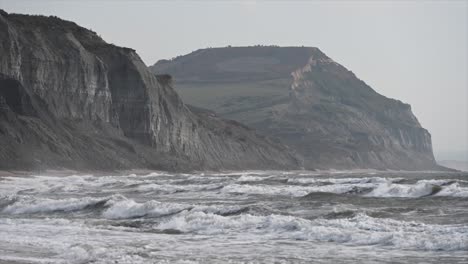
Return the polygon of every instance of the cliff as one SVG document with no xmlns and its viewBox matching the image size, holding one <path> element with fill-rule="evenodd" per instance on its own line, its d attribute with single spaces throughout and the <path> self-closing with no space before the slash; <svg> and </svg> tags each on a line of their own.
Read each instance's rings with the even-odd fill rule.
<svg viewBox="0 0 468 264">
<path fill-rule="evenodd" d="M 411 170 L 421 170 L 444 169 L 436 164 L 432 152 L 431 137 L 428 131 L 420 126 L 409 105 L 380 95 L 350 71 L 334 61 L 316 48 L 302 47 L 292 47 L 256 46 L 254 47 L 235 47 L 204 49 L 170 60 L 162 60 L 150 68 L 156 73 L 165 72 L 174 76 L 178 84 L 178 91 L 188 103 L 209 108 L 224 117 L 234 119 L 284 142 L 303 156 L 305 168 L 313 169 L 348 169 L 361 168 Z"/>
<path fill-rule="evenodd" d="M 53 17 L 18 15 L 0 11 L 0 145 L 0 169 L 32 169 L 55 168 L 90 169 L 114 169 L 145 168 L 174 170 L 207 169 L 279 169 L 298 168 L 301 162 L 283 145 L 276 143 L 233 121 L 227 121 L 203 111 L 191 111 L 181 100 L 173 88 L 171 75 L 155 76 L 145 65 L 134 50 L 106 43 L 96 33 L 81 27 L 72 22 Z"/>
</svg>

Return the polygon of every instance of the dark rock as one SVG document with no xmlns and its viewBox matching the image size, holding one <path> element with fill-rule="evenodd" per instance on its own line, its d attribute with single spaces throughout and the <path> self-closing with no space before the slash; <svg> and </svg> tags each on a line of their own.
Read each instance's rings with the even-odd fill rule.
<svg viewBox="0 0 468 264">
<path fill-rule="evenodd" d="M 85 169 L 113 169 L 146 168 L 172 170 L 211 169 L 278 169 L 299 168 L 299 161 L 286 147 L 261 136 L 239 124 L 199 112 L 194 113 L 186 107 L 172 87 L 172 78 L 168 75 L 156 76 L 150 72 L 134 50 L 106 43 L 96 33 L 81 27 L 72 22 L 53 17 L 19 15 L 0 12 L 0 102 L 0 169 L 35 169 L 58 168 Z"/>
</svg>

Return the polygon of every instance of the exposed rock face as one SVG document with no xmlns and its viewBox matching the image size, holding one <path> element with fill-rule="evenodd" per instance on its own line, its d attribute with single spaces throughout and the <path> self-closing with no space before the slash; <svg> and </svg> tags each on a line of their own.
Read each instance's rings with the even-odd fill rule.
<svg viewBox="0 0 468 264">
<path fill-rule="evenodd" d="M 364 168 L 418 170 L 442 169 L 434 161 L 430 133 L 420 126 L 409 105 L 380 95 L 344 67 L 335 62 L 316 48 L 296 47 L 240 47 L 236 48 L 219 48 L 199 50 L 185 56 L 181 56 L 171 61 L 161 61 L 152 66 L 154 73 L 165 72 L 173 75 L 178 82 L 179 92 L 188 103 L 209 108 L 222 116 L 240 121 L 268 135 L 277 137 L 304 156 L 306 168 L 337 169 Z"/>
<path fill-rule="evenodd" d="M 172 81 L 169 75 L 155 76 L 144 64 L 134 50 L 115 46 L 102 40 L 96 33 L 55 17 L 31 16 L 8 14 L 0 9 L 0 145 L 0 168 L 32 169 L 37 168 L 113 169 L 134 168 L 181 169 L 276 169 L 299 168 L 300 162 L 285 146 L 273 142 L 236 122 L 223 120 L 215 115 L 200 111 L 193 112 L 186 107 L 172 87 Z"/>
</svg>

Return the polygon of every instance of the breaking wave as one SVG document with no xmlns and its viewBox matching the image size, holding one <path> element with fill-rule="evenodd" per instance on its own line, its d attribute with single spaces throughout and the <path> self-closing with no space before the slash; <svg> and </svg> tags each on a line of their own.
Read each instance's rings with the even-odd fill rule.
<svg viewBox="0 0 468 264">
<path fill-rule="evenodd" d="M 460 197 L 468 197 L 468 188 L 464 187 L 460 187 L 458 183 L 453 183 L 446 185 L 450 181 L 444 181 L 419 181 L 414 184 L 398 184 L 386 183 L 377 185 L 371 192 L 365 195 L 369 197 L 385 197 L 390 198 L 394 197 L 417 198 L 428 196 L 437 196 Z"/>
<path fill-rule="evenodd" d="M 357 184 L 376 183 L 399 182 L 405 179 L 401 178 L 392 178 L 372 177 L 366 177 L 362 178 L 291 178 L 287 180 L 288 183 L 311 184 Z"/>
<path fill-rule="evenodd" d="M 156 217 L 173 214 L 192 207 L 190 206 L 172 203 L 163 203 L 156 201 L 152 200 L 142 203 L 138 203 L 133 200 L 125 199 L 126 200 L 116 201 L 110 200 L 105 204 L 110 207 L 106 209 L 103 213 L 103 217 L 110 219 L 122 219 L 140 217 L 148 216 L 149 217 Z"/>
<path fill-rule="evenodd" d="M 414 222 L 406 222 L 389 219 L 381 219 L 373 218 L 364 214 L 359 214 L 351 218 L 335 219 L 323 219 L 309 220 L 291 216 L 277 215 L 259 216 L 247 214 L 232 216 L 225 216 L 197 211 L 198 212 L 184 211 L 157 226 L 158 229 L 165 229 L 178 230 L 185 233 L 193 233 L 207 235 L 213 235 L 237 232 L 248 236 L 252 235 L 271 236 L 284 239 L 305 240 L 342 243 L 359 246 L 370 245 L 379 245 L 384 247 L 415 250 L 468 250 L 468 227 L 458 226 L 430 225 Z"/>
<path fill-rule="evenodd" d="M 109 207 L 101 214 L 108 219 L 127 219 L 143 217 L 159 217 L 171 215 L 179 213 L 183 211 L 200 212 L 224 215 L 230 215 L 239 214 L 248 209 L 247 207 L 235 205 L 228 206 L 224 205 L 201 205 L 185 204 L 162 202 L 152 200 L 142 203 L 138 203 L 131 199 L 124 199 L 119 201 L 113 200 L 109 200 L 105 205 Z"/>
<path fill-rule="evenodd" d="M 356 188 L 360 188 L 364 189 L 373 187 L 373 185 L 367 184 L 360 184 L 356 185 L 352 184 L 330 185 L 316 186 L 306 186 L 284 185 L 248 185 L 232 184 L 224 187 L 221 191 L 229 193 L 247 194 L 270 195 L 290 196 L 297 197 L 302 197 L 307 195 L 310 193 L 333 193 L 337 194 L 352 193 Z"/>
<path fill-rule="evenodd" d="M 69 212 L 81 210 L 88 208 L 93 206 L 102 205 L 110 200 L 114 199 L 119 196 L 114 196 L 102 198 L 92 198 L 88 197 L 80 198 L 55 199 L 45 198 L 34 198 L 30 196 L 23 196 L 15 199 L 14 202 L 6 206 L 1 212 L 7 214 L 24 214 L 45 213 L 61 211 L 64 212 Z"/>
</svg>

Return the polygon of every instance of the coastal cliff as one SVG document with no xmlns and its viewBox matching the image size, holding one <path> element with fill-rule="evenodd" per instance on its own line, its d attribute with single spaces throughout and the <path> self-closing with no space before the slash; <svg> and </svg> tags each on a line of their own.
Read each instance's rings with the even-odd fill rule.
<svg viewBox="0 0 468 264">
<path fill-rule="evenodd" d="M 163 72 L 173 75 L 177 81 L 178 92 L 188 103 L 209 108 L 224 117 L 236 120 L 256 129 L 285 143 L 304 157 L 304 167 L 310 169 L 356 169 L 361 168 L 407 170 L 426 170 L 441 169 L 434 160 L 430 134 L 426 129 L 422 128 L 408 104 L 380 95 L 351 72 L 327 56 L 317 48 L 298 47 L 256 46 L 254 47 L 234 47 L 203 49 L 169 60 L 161 60 L 150 68 L 156 73 Z"/>
<path fill-rule="evenodd" d="M 287 147 L 273 141 L 234 121 L 228 121 L 206 111 L 192 110 L 184 104 L 173 88 L 173 81 L 170 75 L 155 76 L 145 65 L 134 50 L 106 43 L 94 32 L 67 21 L 54 17 L 34 16 L 10 14 L 0 10 L 0 145 L 0 169 L 35 169 L 58 168 L 85 169 L 117 169 L 144 168 L 174 170 L 209 169 L 291 169 L 301 167 L 300 161 Z"/>
</svg>

